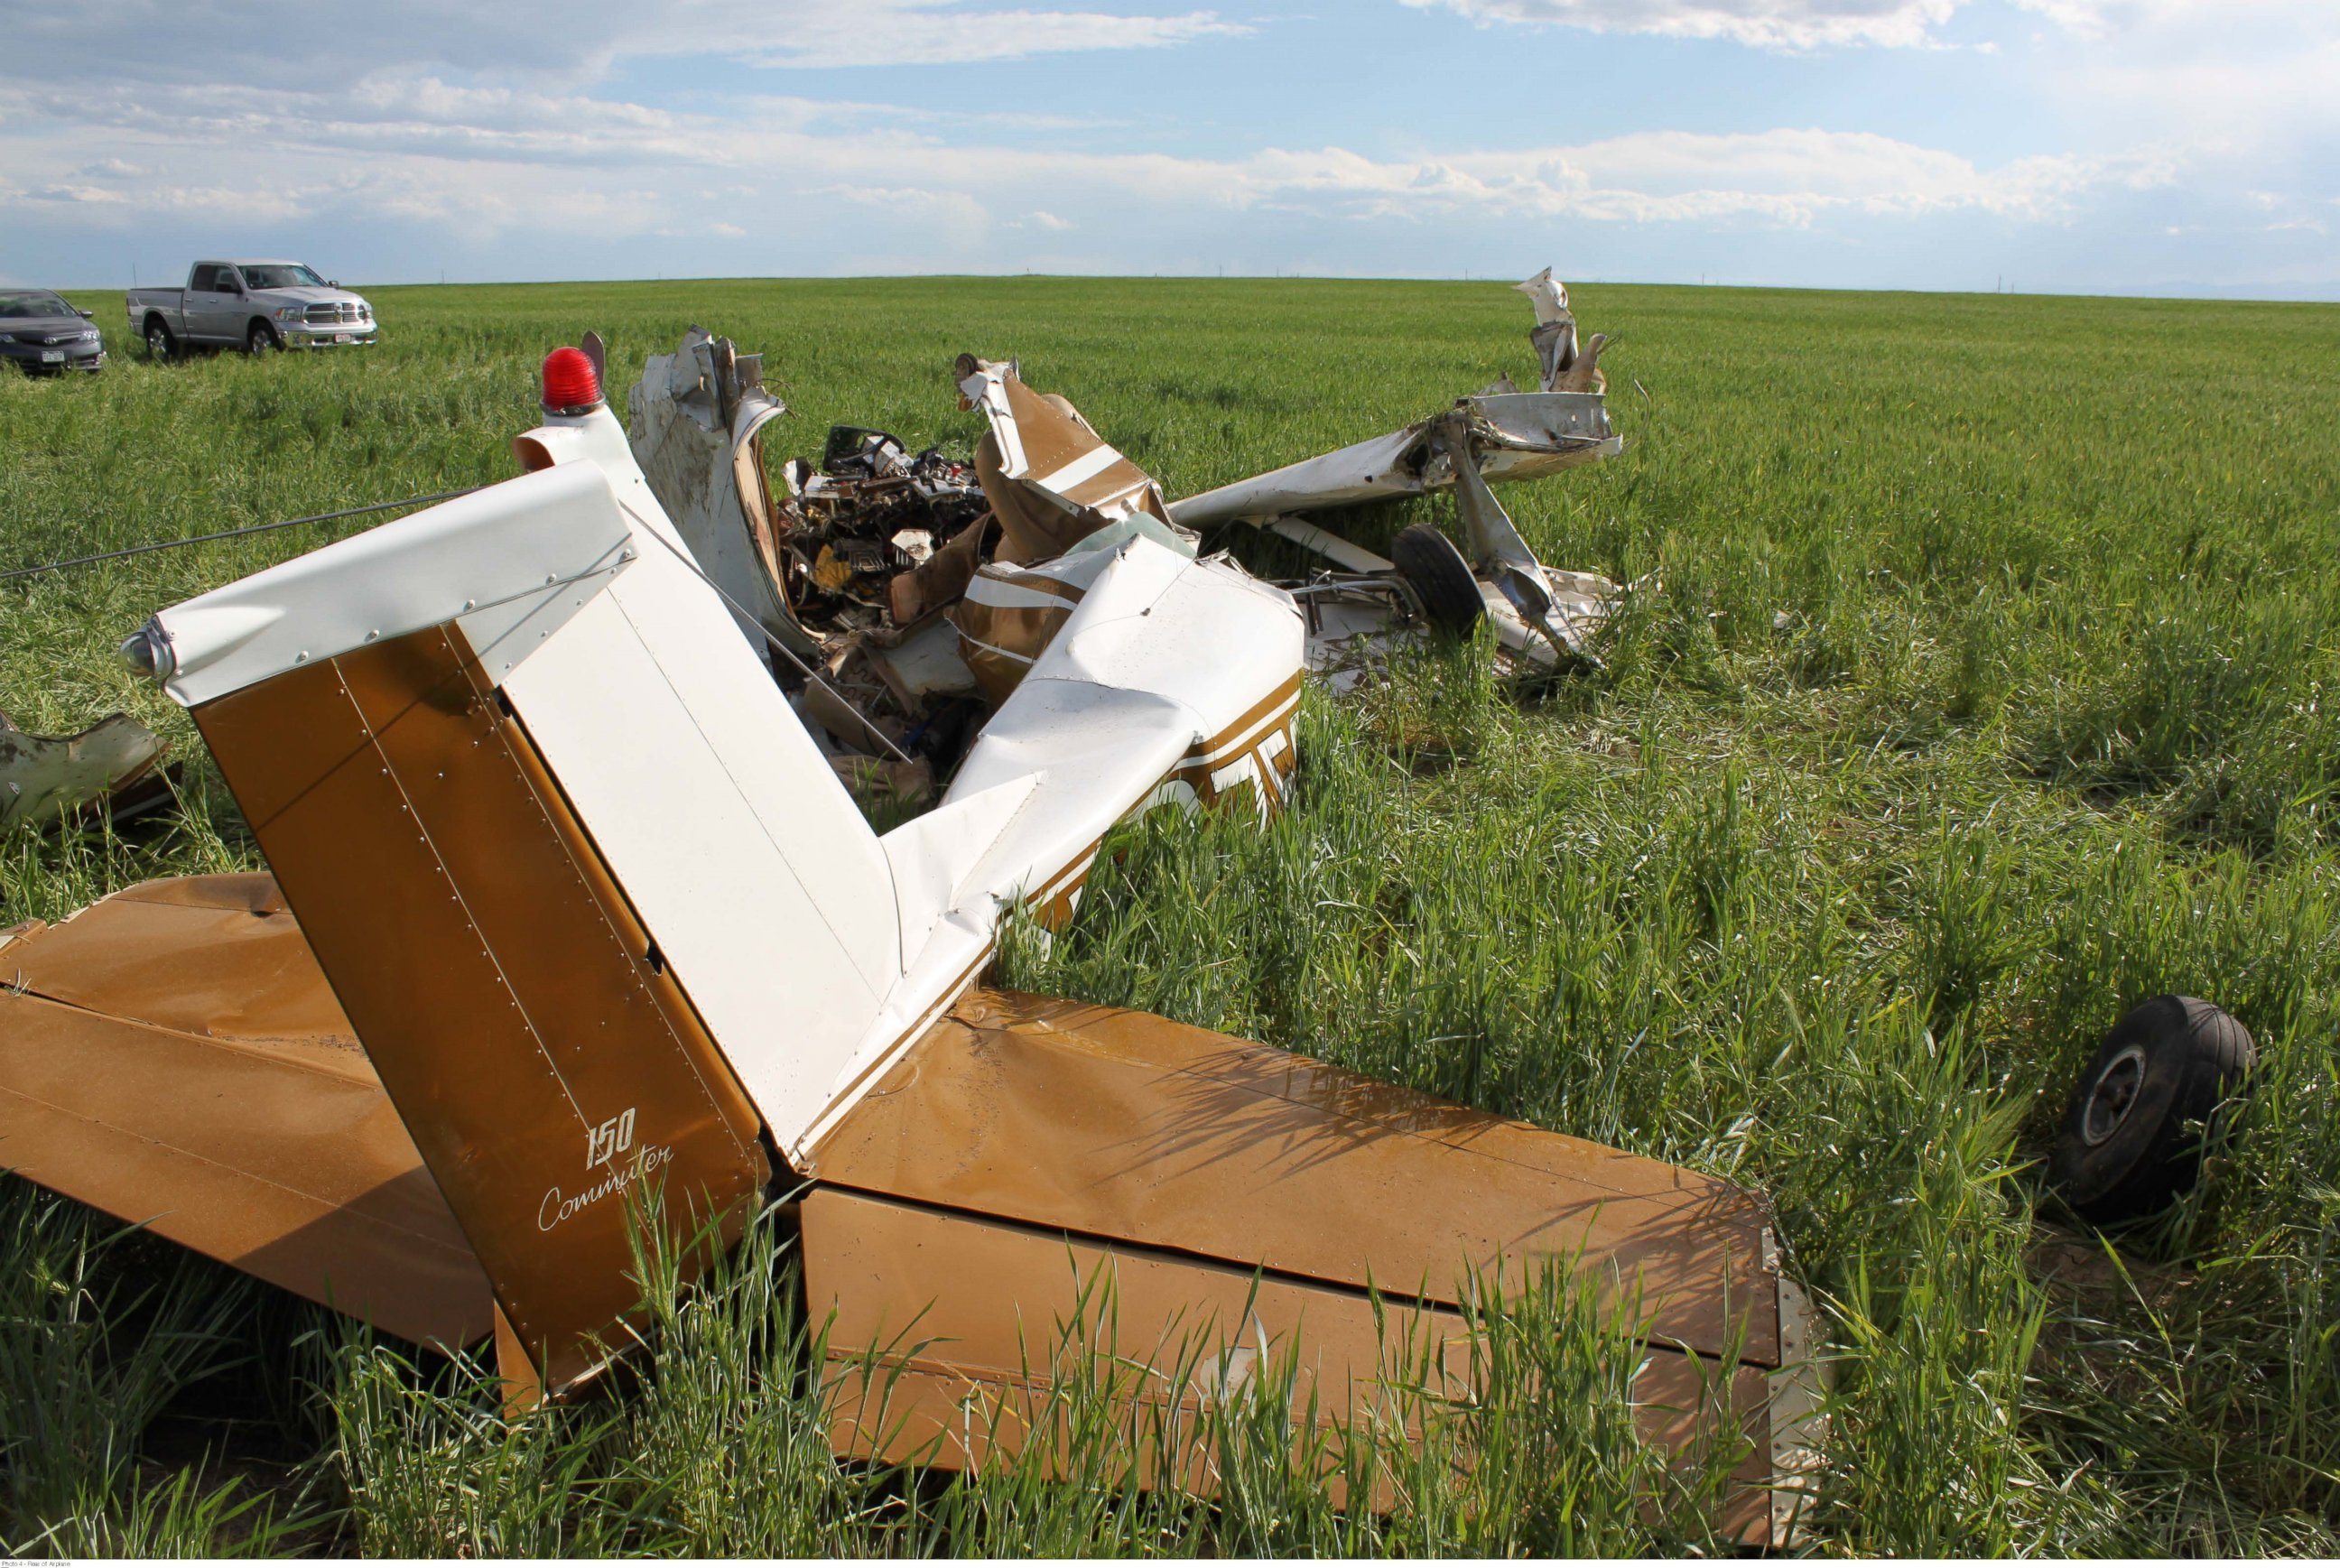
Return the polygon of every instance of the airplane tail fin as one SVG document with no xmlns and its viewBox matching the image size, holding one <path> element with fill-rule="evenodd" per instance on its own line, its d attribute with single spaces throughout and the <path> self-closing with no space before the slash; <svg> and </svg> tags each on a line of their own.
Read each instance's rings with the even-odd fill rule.
<svg viewBox="0 0 2340 1568">
<path fill-rule="evenodd" d="M 656 1186 L 670 1223 L 687 1235 L 716 1214 L 733 1236 L 772 1176 L 772 1157 L 825 1104 L 837 1067 L 877 1016 L 901 962 L 893 887 L 878 841 L 649 496 L 613 418 L 600 410 L 538 433 L 558 459 L 549 467 L 294 560 L 157 615 L 137 655 L 191 710 L 382 1082 L 479 1259 L 516 1342 L 553 1392 L 598 1370 L 597 1345 L 640 1299 L 632 1272 L 632 1196 Z"/>
</svg>

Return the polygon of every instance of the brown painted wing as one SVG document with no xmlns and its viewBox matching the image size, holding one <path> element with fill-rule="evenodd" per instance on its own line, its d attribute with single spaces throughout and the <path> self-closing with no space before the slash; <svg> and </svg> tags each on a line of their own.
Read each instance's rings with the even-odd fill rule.
<svg viewBox="0 0 2340 1568">
<path fill-rule="evenodd" d="M 1110 1325 L 1080 1329 L 1117 1364 L 1151 1367 L 1159 1397 L 1206 1401 L 1236 1356 L 1294 1358 L 1295 1403 L 1313 1397 L 1328 1421 L 1386 1396 L 1389 1345 L 1412 1342 L 1451 1376 L 1468 1376 L 1462 1295 L 1497 1271 L 1512 1289 L 1550 1262 L 1640 1307 L 1650 1353 L 1635 1391 L 1648 1435 L 1677 1445 L 1724 1411 L 1755 1439 L 1725 1526 L 1753 1540 L 1769 1539 L 1780 1523 L 1763 1490 L 1775 1467 L 1772 1377 L 1800 1354 L 1757 1199 L 1725 1182 L 1375 1082 L 1262 1046 L 1140 1013 L 994 991 L 976 991 L 931 1030 L 816 1149 L 801 1231 L 813 1320 L 832 1315 L 828 1355 L 844 1401 L 832 1437 L 842 1453 L 899 1459 L 931 1449 L 943 1464 L 979 1464 L 995 1445 L 1022 1446 L 1042 1407 L 1054 1340 L 1092 1309 L 1100 1268 L 1111 1281 Z M 1172 1366 L 1197 1334 L 1216 1345 L 1199 1368 Z"/>
<path fill-rule="evenodd" d="M 59 927 L 33 928 L 0 948 L 0 1164 L 55 1190 L 410 1341 L 461 1346 L 486 1336 L 494 1320 L 489 1285 L 270 878 L 254 874 L 145 883 L 100 902 Z"/>
</svg>

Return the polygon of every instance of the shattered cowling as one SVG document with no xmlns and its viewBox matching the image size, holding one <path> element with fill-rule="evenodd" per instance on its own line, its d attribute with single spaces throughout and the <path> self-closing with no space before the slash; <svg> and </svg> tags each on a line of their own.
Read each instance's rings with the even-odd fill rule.
<svg viewBox="0 0 2340 1568">
<path fill-rule="evenodd" d="M 1303 588 L 1330 628 L 1327 644 L 1347 636 L 1386 639 L 1395 590 L 1399 622 L 1415 620 L 1461 631 L 1482 614 L 1492 622 L 1508 663 L 1522 672 L 1558 669 L 1590 656 L 1589 637 L 1625 590 L 1596 574 L 1548 568 L 1535 558 L 1489 486 L 1542 479 L 1619 454 L 1624 445 L 1609 421 L 1600 358 L 1610 339 L 1599 333 L 1581 343 L 1564 286 L 1546 269 L 1515 287 L 1532 300 L 1538 320 L 1530 335 L 1539 361 L 1540 391 L 1522 393 L 1506 378 L 1401 430 L 1176 501 L 1168 515 L 1191 529 L 1239 521 L 1279 533 L 1327 558 L 1336 569 Z M 1462 538 L 1459 553 L 1433 527 L 1419 524 L 1401 534 L 1393 561 L 1366 551 L 1327 527 L 1324 513 L 1451 489 L 1456 493 Z M 1341 669 L 1339 650 L 1327 647 L 1319 669 Z"/>
</svg>

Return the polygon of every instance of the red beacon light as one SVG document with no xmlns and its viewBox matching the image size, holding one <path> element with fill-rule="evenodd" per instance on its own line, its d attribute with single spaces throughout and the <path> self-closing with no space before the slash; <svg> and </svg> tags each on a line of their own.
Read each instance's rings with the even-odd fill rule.
<svg viewBox="0 0 2340 1568">
<path fill-rule="evenodd" d="M 542 404 L 549 412 L 564 415 L 583 414 L 600 406 L 602 402 L 598 372 L 591 360 L 578 347 L 560 347 L 549 353 L 542 365 Z"/>
</svg>

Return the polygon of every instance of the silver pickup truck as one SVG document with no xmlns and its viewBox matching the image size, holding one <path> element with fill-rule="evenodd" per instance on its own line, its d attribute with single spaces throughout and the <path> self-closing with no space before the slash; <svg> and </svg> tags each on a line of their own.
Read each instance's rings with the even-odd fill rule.
<svg viewBox="0 0 2340 1568">
<path fill-rule="evenodd" d="M 377 341 L 377 325 L 368 302 L 321 277 L 310 266 L 286 260 L 198 261 L 183 289 L 134 289 L 127 293 L 126 313 L 131 331 L 144 341 L 152 358 L 166 358 L 192 345 L 235 346 L 255 354 L 278 349 L 369 345 Z"/>
</svg>

